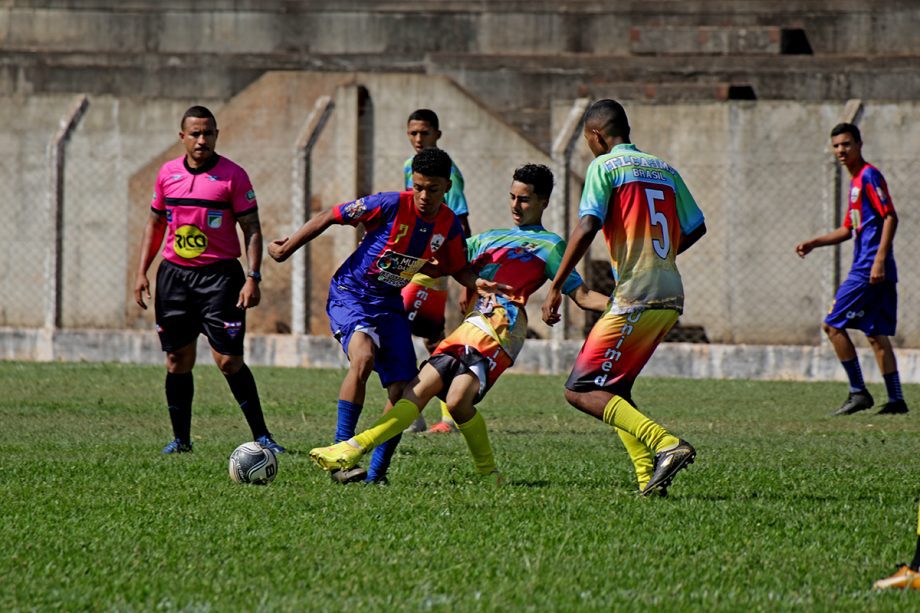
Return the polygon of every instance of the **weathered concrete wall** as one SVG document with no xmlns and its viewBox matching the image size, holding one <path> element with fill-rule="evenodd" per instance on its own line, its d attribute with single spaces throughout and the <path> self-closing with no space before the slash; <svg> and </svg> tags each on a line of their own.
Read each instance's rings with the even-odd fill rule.
<svg viewBox="0 0 920 613">
<path fill-rule="evenodd" d="M 760 345 L 708 345 L 681 343 L 665 343 L 658 348 L 643 372 L 643 376 L 658 377 L 815 381 L 846 381 L 845 374 L 828 345 L 813 347 Z M 72 362 L 76 361 L 163 364 L 163 356 L 154 332 L 96 330 L 58 331 L 52 334 L 42 330 L 0 328 L 0 359 L 7 360 Z M 246 337 L 246 359 L 250 365 L 314 368 L 346 368 L 347 361 L 337 342 L 330 337 L 251 334 Z M 561 375 L 569 373 L 581 342 L 529 340 L 509 374 L 544 374 Z M 920 350 L 896 350 L 903 383 L 920 383 Z M 867 382 L 879 384 L 882 380 L 869 349 L 860 349 L 859 355 Z M 198 349 L 200 355 L 208 355 L 207 341 L 201 336 Z M 424 348 L 416 338 L 416 355 L 424 355 Z"/>
</svg>

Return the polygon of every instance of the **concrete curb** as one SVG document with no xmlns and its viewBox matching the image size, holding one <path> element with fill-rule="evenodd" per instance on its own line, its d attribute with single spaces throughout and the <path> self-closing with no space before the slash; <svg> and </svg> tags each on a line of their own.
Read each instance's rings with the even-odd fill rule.
<svg viewBox="0 0 920 613">
<path fill-rule="evenodd" d="M 734 345 L 667 343 L 661 345 L 642 373 L 648 376 L 698 378 L 816 381 L 845 381 L 845 375 L 829 346 Z M 156 335 L 150 331 L 127 330 L 60 330 L 0 328 L 0 359 L 48 362 L 105 362 L 151 364 L 162 364 L 163 358 Z M 337 342 L 330 337 L 250 334 L 246 339 L 246 359 L 250 365 L 315 368 L 346 368 L 347 361 Z M 556 341 L 528 340 L 512 372 L 559 375 L 568 373 L 581 346 L 581 341 Z M 920 383 L 920 349 L 898 349 L 897 354 L 902 383 Z M 871 350 L 859 349 L 859 354 L 866 381 L 882 382 Z M 204 337 L 199 337 L 199 355 L 207 355 L 208 345 Z M 424 355 L 423 346 L 416 342 L 417 355 Z"/>
</svg>

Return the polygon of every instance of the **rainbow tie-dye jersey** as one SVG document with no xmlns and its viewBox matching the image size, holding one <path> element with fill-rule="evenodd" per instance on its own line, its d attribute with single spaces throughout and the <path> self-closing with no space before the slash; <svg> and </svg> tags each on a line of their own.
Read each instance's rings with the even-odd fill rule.
<svg viewBox="0 0 920 613">
<path fill-rule="evenodd" d="M 497 295 L 479 298 L 470 310 L 464 322 L 476 326 L 497 340 L 512 359 L 516 358 L 526 338 L 527 320 L 525 306 L 529 297 L 548 280 L 554 278 L 566 248 L 566 243 L 562 238 L 538 225 L 492 230 L 467 238 L 467 256 L 478 277 L 509 285 L 512 289 L 509 296 Z M 566 280 L 561 290 L 567 295 L 584 283 L 578 272 L 573 271 Z"/>
<path fill-rule="evenodd" d="M 704 216 L 677 171 L 661 159 L 640 151 L 632 143 L 614 146 L 612 151 L 595 159 L 587 168 L 579 216 L 593 215 L 601 220 L 617 285 L 613 293 L 610 310 L 614 315 L 644 308 L 667 308 L 683 312 L 683 286 L 675 261 L 681 235 L 689 234 L 704 223 Z"/>
</svg>

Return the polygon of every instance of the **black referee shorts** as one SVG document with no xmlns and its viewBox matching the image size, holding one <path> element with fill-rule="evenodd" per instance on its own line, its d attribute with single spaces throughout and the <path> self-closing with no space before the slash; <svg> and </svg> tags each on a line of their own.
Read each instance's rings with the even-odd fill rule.
<svg viewBox="0 0 920 613">
<path fill-rule="evenodd" d="M 245 310 L 236 307 L 240 292 L 245 282 L 245 274 L 239 262 L 234 259 L 197 267 L 185 267 L 163 260 L 158 269 L 156 277 L 155 310 L 157 330 L 163 351 L 174 352 L 196 340 L 202 331 L 208 338 L 213 349 L 222 355 L 243 356 L 243 342 L 245 334 Z"/>
</svg>

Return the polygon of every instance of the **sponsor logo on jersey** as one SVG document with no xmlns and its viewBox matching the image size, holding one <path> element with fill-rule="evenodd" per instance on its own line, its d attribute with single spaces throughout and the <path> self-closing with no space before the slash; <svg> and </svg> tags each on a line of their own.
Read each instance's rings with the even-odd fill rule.
<svg viewBox="0 0 920 613">
<path fill-rule="evenodd" d="M 430 246 L 432 253 L 436 252 L 443 244 L 446 238 L 441 234 L 434 234 L 431 239 Z"/>
<path fill-rule="evenodd" d="M 171 178 L 175 180 L 178 180 L 183 178 L 183 175 L 181 174 L 175 174 L 171 175 Z"/>
<path fill-rule="evenodd" d="M 178 228 L 175 233 L 173 248 L 176 254 L 185 259 L 192 259 L 200 255 L 207 249 L 208 243 L 208 238 L 199 228 L 193 225 L 185 225 Z"/>
<path fill-rule="evenodd" d="M 410 281 L 412 277 L 424 264 L 426 260 L 403 254 L 387 250 L 380 257 L 377 261 L 377 271 L 371 270 L 372 273 L 379 272 L 377 279 L 389 285 L 397 287 L 403 287 Z"/>
<path fill-rule="evenodd" d="M 157 193 L 155 192 L 153 192 L 152 201 L 154 201 L 154 203 L 157 199 Z"/>
<path fill-rule="evenodd" d="M 253 189 L 250 189 L 245 195 L 246 199 L 251 202 L 255 200 L 255 193 Z"/>
<path fill-rule="evenodd" d="M 365 213 L 367 209 L 363 198 L 360 198 L 346 205 L 343 210 L 343 216 L 347 219 L 355 219 L 360 217 Z"/>
<path fill-rule="evenodd" d="M 242 330 L 242 321 L 236 321 L 234 322 L 224 322 L 224 328 L 229 336 L 234 339 Z"/>
<path fill-rule="evenodd" d="M 207 223 L 208 227 L 215 229 L 220 228 L 222 224 L 223 215 L 221 211 L 213 211 L 209 210 L 207 213 Z"/>
<path fill-rule="evenodd" d="M 856 186 L 851 187 L 850 196 L 850 202 L 853 203 L 857 202 L 858 199 L 860 194 L 860 188 Z"/>
<path fill-rule="evenodd" d="M 166 220 L 168 224 L 172 223 L 173 219 L 173 212 L 171 209 L 167 209 L 166 212 Z"/>
<path fill-rule="evenodd" d="M 210 181 L 215 182 L 220 180 L 218 176 L 214 175 L 207 175 L 207 179 Z"/>
</svg>

